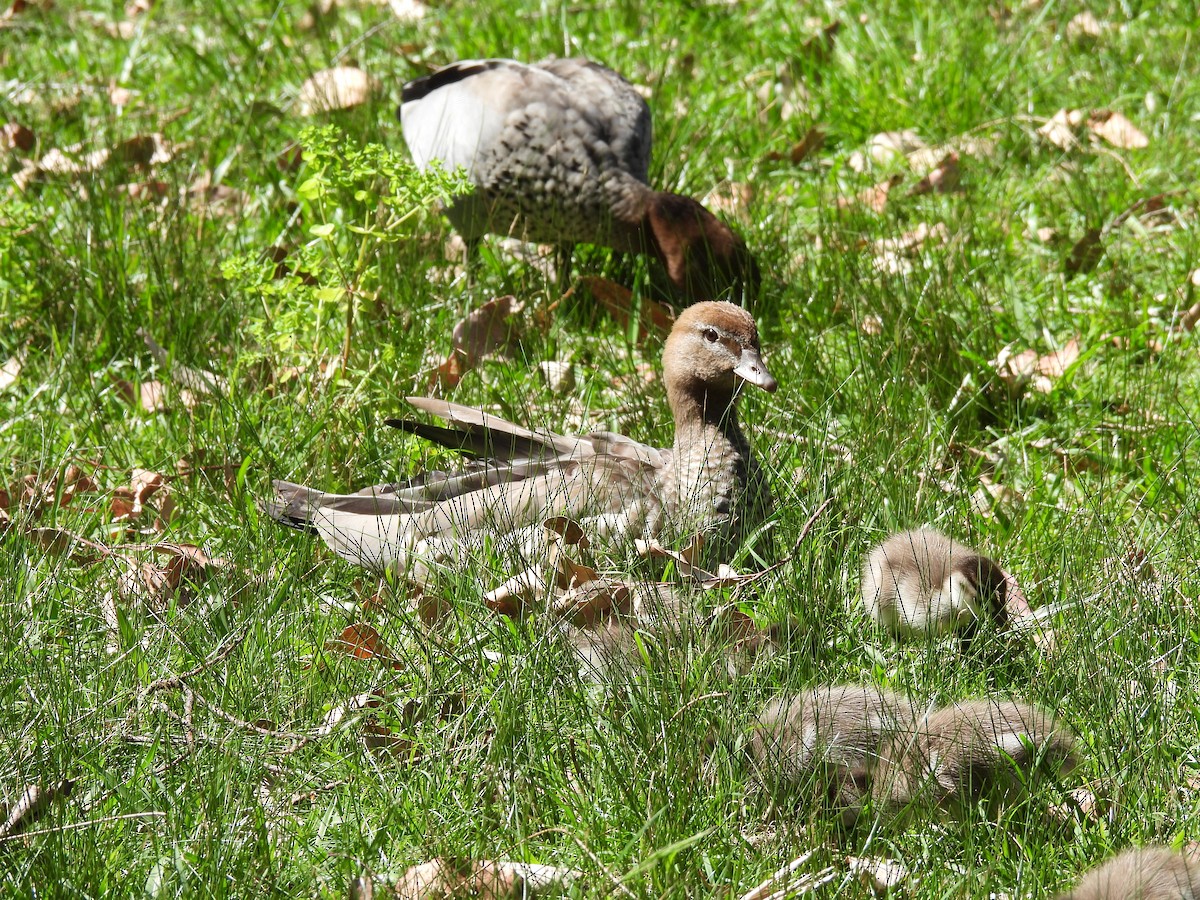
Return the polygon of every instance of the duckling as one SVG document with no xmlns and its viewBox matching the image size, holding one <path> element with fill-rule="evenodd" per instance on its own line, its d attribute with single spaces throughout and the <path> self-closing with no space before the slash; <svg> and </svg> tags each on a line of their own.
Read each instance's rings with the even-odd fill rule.
<svg viewBox="0 0 1200 900">
<path fill-rule="evenodd" d="M 964 701 L 931 713 L 919 720 L 911 730 L 898 730 L 883 747 L 878 764 L 871 776 L 871 800 L 882 808 L 895 810 L 915 804 L 945 808 L 961 814 L 963 802 L 975 801 L 986 795 L 997 795 L 1003 800 L 1018 796 L 1027 777 L 1040 771 L 1068 774 L 1077 764 L 1074 741 L 1068 730 L 1047 711 L 1034 705 L 1004 700 Z"/>
<path fill-rule="evenodd" d="M 916 715 L 908 697 L 873 686 L 822 685 L 797 695 L 780 696 L 769 702 L 758 718 L 750 739 L 750 751 L 764 783 L 776 798 L 815 798 L 839 810 L 843 824 L 850 825 L 857 817 L 868 787 L 868 780 L 879 759 L 881 747 L 898 728 L 911 732 Z"/>
<path fill-rule="evenodd" d="M 609 431 L 569 436 L 525 428 L 478 410 L 441 400 L 410 397 L 413 406 L 450 422 L 451 428 L 398 419 L 386 423 L 464 453 L 471 459 L 461 473 L 429 472 L 401 484 L 376 486 L 348 495 L 330 494 L 282 481 L 274 481 L 275 497 L 265 511 L 284 524 L 316 532 L 339 556 L 372 569 L 389 569 L 418 583 L 429 581 L 440 567 L 458 571 L 487 540 L 527 555 L 535 551 L 531 539 L 548 517 L 566 516 L 580 521 L 591 538 L 612 541 L 634 537 L 706 533 L 705 562 L 726 561 L 770 512 L 769 490 L 738 421 L 735 398 L 745 383 L 773 393 L 778 387 L 763 361 L 755 321 L 744 309 L 727 302 L 705 302 L 686 309 L 676 321 L 664 347 L 663 378 L 675 425 L 674 446 L 661 450 Z"/>
<path fill-rule="evenodd" d="M 652 132 L 649 107 L 631 84 L 611 69 L 583 59 L 556 59 L 528 65 L 504 58 L 460 61 L 404 85 L 398 116 L 415 163 L 423 169 L 438 160 L 449 170 L 462 165 L 477 189 L 454 200 L 445 213 L 471 248 L 488 232 L 567 247 L 559 277 L 564 285 L 569 249 L 574 243 L 594 243 L 627 252 L 650 254 L 662 262 L 673 285 L 689 300 L 715 299 L 732 290 L 758 287 L 759 271 L 743 240 L 699 203 L 688 197 L 654 190 L 647 184 Z"/>
<path fill-rule="evenodd" d="M 1071 892 L 1060 895 L 1059 900 L 1193 900 L 1200 897 L 1200 860 L 1193 854 L 1173 850 L 1167 847 L 1152 846 L 1130 849 L 1089 870 Z"/>
<path fill-rule="evenodd" d="M 929 527 L 893 534 L 869 553 L 862 570 L 861 596 L 870 616 L 899 638 L 926 635 L 939 636 L 955 630 L 967 645 L 979 628 L 982 619 L 990 618 L 1003 627 L 1008 621 L 1007 601 L 1011 592 L 1017 600 L 1015 582 L 992 560 Z"/>
</svg>

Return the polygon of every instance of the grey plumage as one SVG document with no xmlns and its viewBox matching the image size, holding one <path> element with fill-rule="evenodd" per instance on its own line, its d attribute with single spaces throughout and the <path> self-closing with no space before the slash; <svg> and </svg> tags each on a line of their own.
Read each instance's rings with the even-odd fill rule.
<svg viewBox="0 0 1200 900">
<path fill-rule="evenodd" d="M 868 614 L 899 638 L 920 634 L 939 635 L 952 631 L 973 632 L 982 618 L 990 618 L 1003 625 L 1007 617 L 1006 604 L 1009 582 L 1007 575 L 994 561 L 928 527 L 892 535 L 870 552 L 863 566 L 861 595 Z"/>
<path fill-rule="evenodd" d="M 958 811 L 960 804 L 973 802 L 986 795 L 1011 798 L 1020 793 L 1024 780 L 1040 771 L 1068 773 L 1077 763 L 1072 735 L 1048 711 L 1033 705 L 1003 700 L 963 701 L 919 718 L 911 730 L 898 730 L 882 748 L 879 764 L 872 775 L 871 799 L 883 809 L 897 809 L 911 805 L 937 806 Z"/>
<path fill-rule="evenodd" d="M 376 569 L 390 568 L 419 582 L 430 580 L 442 565 L 456 572 L 486 543 L 528 559 L 536 552 L 544 518 L 561 515 L 580 520 L 591 538 L 607 539 L 702 532 L 713 535 L 706 548 L 722 560 L 761 521 L 768 508 L 767 488 L 736 418 L 735 395 L 744 382 L 772 391 L 777 387 L 762 361 L 755 322 L 742 308 L 726 303 L 701 303 L 687 309 L 675 323 L 664 350 L 664 378 L 676 428 L 675 446 L 661 450 L 609 431 L 570 436 L 528 429 L 475 409 L 441 400 L 410 397 L 412 405 L 451 424 L 448 428 L 405 422 L 392 423 L 470 456 L 461 473 L 430 472 L 400 484 L 374 487 L 348 495 L 328 494 L 288 482 L 275 481 L 276 498 L 266 511 L 286 524 L 316 531 L 329 546 L 348 560 Z"/>
<path fill-rule="evenodd" d="M 743 241 L 693 199 L 653 190 L 647 183 L 652 134 L 650 112 L 644 100 L 626 80 L 608 68 L 583 59 L 561 59 L 529 64 L 503 59 L 461 61 L 404 85 L 399 115 L 406 141 L 417 165 L 423 168 L 437 160 L 449 169 L 463 166 L 477 188 L 471 194 L 456 198 L 445 213 L 470 246 L 488 232 L 553 244 L 596 243 L 627 252 L 650 253 L 663 261 L 672 282 L 691 299 L 713 299 L 732 287 L 755 286 L 759 272 Z"/>
<path fill-rule="evenodd" d="M 849 824 L 857 815 L 868 788 L 869 779 L 878 762 L 882 745 L 899 729 L 911 732 L 916 714 L 908 697 L 873 686 L 823 685 L 796 695 L 781 696 L 769 702 L 757 719 L 750 738 L 750 750 L 765 785 L 778 800 L 819 800 L 841 810 L 843 821 Z"/>
<path fill-rule="evenodd" d="M 1059 900 L 1195 900 L 1200 897 L 1200 861 L 1195 855 L 1176 851 L 1166 847 L 1146 847 L 1130 849 L 1089 870 L 1069 893 L 1060 895 Z"/>
</svg>

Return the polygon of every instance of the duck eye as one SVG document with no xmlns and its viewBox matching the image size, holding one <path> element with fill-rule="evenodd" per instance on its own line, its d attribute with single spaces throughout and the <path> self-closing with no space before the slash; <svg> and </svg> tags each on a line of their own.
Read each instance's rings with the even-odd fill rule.
<svg viewBox="0 0 1200 900">
<path fill-rule="evenodd" d="M 719 340 L 719 336 L 716 330 L 712 328 L 706 328 L 703 332 L 703 336 L 706 341 L 713 344 Z"/>
</svg>

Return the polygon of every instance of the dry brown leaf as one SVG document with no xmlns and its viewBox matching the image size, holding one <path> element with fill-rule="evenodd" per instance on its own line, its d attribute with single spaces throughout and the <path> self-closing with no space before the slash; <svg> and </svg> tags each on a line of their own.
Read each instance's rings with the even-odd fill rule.
<svg viewBox="0 0 1200 900">
<path fill-rule="evenodd" d="M 310 116 L 326 112 L 351 108 L 365 103 L 380 87 L 380 83 L 361 69 L 347 66 L 338 66 L 316 72 L 301 85 L 295 103 L 298 114 L 302 116 Z"/>
<path fill-rule="evenodd" d="M 1179 323 L 1180 327 L 1187 331 L 1192 331 L 1200 320 L 1200 301 L 1196 301 L 1181 317 Z M 1186 290 L 1191 291 L 1200 287 L 1200 268 L 1191 271 L 1186 281 Z"/>
<path fill-rule="evenodd" d="M 69 797 L 75 784 L 75 780 L 65 780 L 46 786 L 32 785 L 26 788 L 17 802 L 9 809 L 6 819 L 0 826 L 0 840 L 15 836 L 30 826 L 43 816 L 51 803 L 56 799 Z"/>
<path fill-rule="evenodd" d="M 103 545 L 61 528 L 51 527 L 30 528 L 26 533 L 44 552 L 58 556 L 70 554 L 72 561 L 84 565 L 90 564 L 101 558 L 110 556 L 112 552 Z M 76 552 L 78 547 L 86 548 L 89 552 Z"/>
<path fill-rule="evenodd" d="M 525 307 L 513 295 L 507 295 L 492 299 L 470 313 L 455 325 L 452 336 L 452 353 L 437 369 L 431 379 L 431 387 L 438 383 L 444 388 L 455 388 L 461 381 L 462 377 L 486 357 L 498 351 L 506 352 L 519 341 L 521 330 L 516 320 Z"/>
<path fill-rule="evenodd" d="M 714 187 L 702 198 L 701 203 L 712 212 L 737 220 L 748 226 L 751 222 L 750 206 L 754 197 L 754 186 L 741 182 L 723 181 Z"/>
<path fill-rule="evenodd" d="M 205 172 L 186 188 L 185 196 L 193 208 L 200 208 L 212 215 L 231 216 L 241 215 L 245 209 L 251 205 L 253 200 L 246 192 L 222 183 L 213 184 L 212 172 Z"/>
<path fill-rule="evenodd" d="M 882 334 L 884 329 L 883 319 L 877 314 L 868 314 L 860 319 L 858 324 L 859 330 L 868 335 L 873 336 L 877 336 Z"/>
<path fill-rule="evenodd" d="M 376 692 L 366 692 L 352 696 L 349 700 L 330 709 L 321 724 L 314 733 L 319 736 L 324 737 L 333 733 L 349 715 L 369 709 L 376 709 L 383 704 L 384 698 Z"/>
<path fill-rule="evenodd" d="M 807 39 L 800 49 L 800 55 L 809 58 L 815 66 L 826 65 L 831 58 L 835 45 L 835 39 L 842 27 L 842 23 L 838 20 L 824 26 L 820 32 Z"/>
<path fill-rule="evenodd" d="M 141 383 L 139 387 L 139 398 L 141 408 L 149 413 L 164 412 L 167 408 L 164 389 L 162 383 L 156 380 Z"/>
<path fill-rule="evenodd" d="M 949 239 L 949 232 L 945 223 L 937 223 L 931 226 L 926 223 L 919 223 L 917 227 L 894 238 L 885 238 L 875 241 L 872 245 L 874 252 L 878 255 L 891 252 L 898 253 L 911 253 L 919 249 L 927 243 L 932 242 L 939 244 L 945 244 Z"/>
<path fill-rule="evenodd" d="M 27 153 L 34 148 L 36 141 L 34 134 L 30 129 L 16 122 L 6 122 L 0 128 L 0 151 L 20 150 Z"/>
<path fill-rule="evenodd" d="M 915 151 L 925 148 L 926 144 L 916 131 L 912 129 L 885 132 L 874 135 L 867 143 L 863 150 L 854 152 L 847 160 L 847 165 L 856 172 L 863 172 L 872 164 L 881 166 L 886 165 L 901 157 L 906 157 Z"/>
<path fill-rule="evenodd" d="M 551 604 L 550 610 L 553 615 L 569 620 L 573 624 L 579 626 L 591 625 L 610 615 L 627 615 L 632 611 L 631 600 L 633 592 L 629 583 L 620 580 L 601 577 L 568 590 Z"/>
<path fill-rule="evenodd" d="M 412 740 L 396 733 L 390 728 L 368 718 L 362 725 L 362 739 L 367 749 L 378 755 L 402 756 L 410 754 L 415 746 Z"/>
<path fill-rule="evenodd" d="M 111 83 L 108 89 L 108 95 L 110 103 L 114 106 L 120 109 L 128 105 L 131 101 L 133 97 L 133 92 L 127 88 Z"/>
<path fill-rule="evenodd" d="M 327 641 L 323 648 L 329 651 L 339 652 L 357 659 L 377 659 L 393 668 L 403 668 L 403 664 L 388 647 L 374 627 L 365 623 L 356 623 L 346 627 L 337 638 Z"/>
<path fill-rule="evenodd" d="M 633 294 L 630 290 L 610 280 L 596 276 L 584 276 L 564 295 L 564 299 L 574 293 L 580 287 L 594 298 L 620 326 L 627 328 L 632 317 Z M 642 340 L 649 332 L 664 335 L 670 331 L 674 321 L 674 315 L 668 306 L 643 296 L 641 303 L 639 322 Z"/>
<path fill-rule="evenodd" d="M 1123 149 L 1140 149 L 1149 146 L 1149 138 L 1120 112 L 1102 110 L 1093 113 L 1088 119 L 1087 124 L 1090 131 L 1114 146 Z"/>
<path fill-rule="evenodd" d="M 23 358 L 19 355 L 9 358 L 0 368 L 0 391 L 4 391 L 11 387 L 17 380 L 20 374 L 23 364 Z"/>
<path fill-rule="evenodd" d="M 573 392 L 576 385 L 575 367 L 572 363 L 553 360 L 544 360 L 539 363 L 538 368 L 539 372 L 549 389 L 554 393 L 565 395 Z"/>
<path fill-rule="evenodd" d="M 1065 151 L 1070 151 L 1078 145 L 1076 131 L 1083 123 L 1083 114 L 1077 110 L 1070 110 L 1063 108 L 1058 111 L 1042 126 L 1038 129 L 1038 133 L 1043 139 Z"/>
<path fill-rule="evenodd" d="M 897 174 L 859 193 L 853 198 L 839 198 L 837 204 L 839 209 L 847 209 L 856 204 L 866 207 L 877 214 L 881 214 L 885 209 L 891 190 L 903 181 L 903 176 Z"/>
<path fill-rule="evenodd" d="M 427 5 L 419 0 L 386 0 L 386 4 L 396 18 L 402 23 L 416 23 L 424 18 L 428 9 Z"/>
<path fill-rule="evenodd" d="M 1098 228 L 1089 228 L 1073 246 L 1063 265 L 1064 272 L 1070 277 L 1080 274 L 1085 274 L 1093 270 L 1104 256 L 1105 248 L 1101 240 L 1103 232 Z"/>
<path fill-rule="evenodd" d="M 1091 43 L 1100 39 L 1109 26 L 1101 21 L 1091 12 L 1086 10 L 1074 16 L 1066 25 L 1065 31 L 1067 40 L 1078 43 Z"/>
<path fill-rule="evenodd" d="M 564 889 L 584 875 L 580 871 L 554 866 L 498 860 L 462 861 L 436 859 L 408 869 L 391 887 L 391 900 L 445 900 L 470 897 L 480 900 L 507 900 L 533 896 L 547 891 Z"/>
<path fill-rule="evenodd" d="M 1080 348 L 1077 339 L 1072 338 L 1061 349 L 1039 356 L 1032 348 L 1013 355 L 1011 344 L 1002 349 L 992 364 L 1000 379 L 1012 389 L 1023 391 L 1028 389 L 1047 394 L 1053 389 L 1053 385 L 1080 356 Z"/>
<path fill-rule="evenodd" d="M 159 367 L 166 369 L 169 376 L 181 389 L 181 399 L 185 399 L 183 392 L 188 391 L 195 395 L 206 396 L 217 396 L 228 393 L 229 388 L 227 380 L 209 371 L 192 368 L 171 360 L 168 353 L 145 328 L 139 328 L 137 334 L 142 338 Z M 185 405 L 195 406 L 194 402 Z"/>
<path fill-rule="evenodd" d="M 957 152 L 952 151 L 942 158 L 934 169 L 927 174 L 915 185 L 909 190 L 909 196 L 915 196 L 931 193 L 949 193 L 957 188 L 961 177 L 960 158 Z"/>
<path fill-rule="evenodd" d="M 876 894 L 888 895 L 905 884 L 915 886 L 917 881 L 908 868 L 898 861 L 890 859 L 874 857 L 867 858 L 851 856 L 846 859 L 850 871 L 861 882 Z"/>
<path fill-rule="evenodd" d="M 806 133 L 800 141 L 793 145 L 789 152 L 785 154 L 774 151 L 768 153 L 764 159 L 774 162 L 788 159 L 793 165 L 797 165 L 824 145 L 825 135 L 819 126 L 812 126 Z"/>
</svg>

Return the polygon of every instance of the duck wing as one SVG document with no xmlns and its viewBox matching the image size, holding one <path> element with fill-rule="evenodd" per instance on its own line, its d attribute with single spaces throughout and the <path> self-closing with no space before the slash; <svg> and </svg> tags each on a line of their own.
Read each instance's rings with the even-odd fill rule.
<svg viewBox="0 0 1200 900">
<path fill-rule="evenodd" d="M 577 105 L 588 110 L 595 134 L 611 148 L 619 167 L 643 183 L 647 184 L 653 135 L 650 109 L 645 100 L 631 83 L 612 69 L 583 58 L 567 58 L 543 61 L 537 66 L 570 84 Z"/>
</svg>

